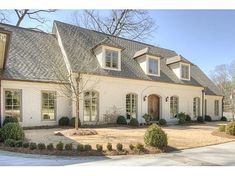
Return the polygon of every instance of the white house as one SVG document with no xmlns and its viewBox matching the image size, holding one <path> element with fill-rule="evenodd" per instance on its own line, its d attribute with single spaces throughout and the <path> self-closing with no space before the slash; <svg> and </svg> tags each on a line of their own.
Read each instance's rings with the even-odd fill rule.
<svg viewBox="0 0 235 176">
<path fill-rule="evenodd" d="M 127 119 L 137 118 L 140 123 L 144 123 L 143 114 L 151 114 L 152 120 L 157 121 L 162 118 L 170 122 L 176 122 L 175 115 L 179 112 L 185 112 L 195 119 L 199 116 L 210 115 L 213 120 L 219 120 L 222 115 L 222 96 L 217 88 L 207 76 L 197 66 L 174 51 L 127 39 L 108 35 L 102 33 L 55 21 L 53 27 L 52 34 L 45 33 L 8 25 L 0 24 L 0 58 L 1 80 L 0 106 L 1 122 L 8 116 L 17 117 L 23 126 L 33 126 L 56 125 L 62 116 L 72 117 L 78 114 L 83 124 L 98 124 L 113 123 L 118 115 L 124 115 Z M 74 87 L 79 86 L 79 104 L 74 101 L 75 94 L 69 89 L 71 80 Z"/>
</svg>

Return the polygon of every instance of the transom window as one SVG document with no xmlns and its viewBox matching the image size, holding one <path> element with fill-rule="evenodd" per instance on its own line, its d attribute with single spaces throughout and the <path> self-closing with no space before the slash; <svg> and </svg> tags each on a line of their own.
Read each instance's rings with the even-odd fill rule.
<svg viewBox="0 0 235 176">
<path fill-rule="evenodd" d="M 200 98 L 199 97 L 195 97 L 193 100 L 193 117 L 195 118 L 199 116 L 200 116 Z"/>
<path fill-rule="evenodd" d="M 159 61 L 160 60 L 156 59 L 149 58 L 148 63 L 149 63 L 149 67 L 148 70 L 149 74 L 159 75 Z"/>
<path fill-rule="evenodd" d="M 214 114 L 215 116 L 219 116 L 219 100 L 215 100 L 214 105 Z"/>
<path fill-rule="evenodd" d="M 171 118 L 175 118 L 178 113 L 179 109 L 179 98 L 177 96 L 173 96 L 171 97 L 170 98 L 170 110 Z"/>
<path fill-rule="evenodd" d="M 182 79 L 186 79 L 189 80 L 189 65 L 181 64 L 181 77 Z"/>
<path fill-rule="evenodd" d="M 118 69 L 119 52 L 117 51 L 106 49 L 105 50 L 105 67 L 116 69 Z"/>
<path fill-rule="evenodd" d="M 4 116 L 7 117 L 11 117 L 16 118 L 19 120 L 17 121 L 21 121 L 21 108 L 22 110 L 21 103 L 22 91 L 20 90 L 6 90 L 4 91 L 5 103 Z"/>
<path fill-rule="evenodd" d="M 86 91 L 84 94 L 84 121 L 88 121 L 86 122 L 93 121 L 97 121 L 98 119 L 98 108 L 99 96 L 98 92 L 94 91 Z"/>
<path fill-rule="evenodd" d="M 127 94 L 126 97 L 126 113 L 127 119 L 136 118 L 137 118 L 137 95 L 135 94 Z"/>
<path fill-rule="evenodd" d="M 42 94 L 42 119 L 45 120 L 55 120 L 56 108 L 56 92 L 52 91 L 43 91 Z"/>
</svg>

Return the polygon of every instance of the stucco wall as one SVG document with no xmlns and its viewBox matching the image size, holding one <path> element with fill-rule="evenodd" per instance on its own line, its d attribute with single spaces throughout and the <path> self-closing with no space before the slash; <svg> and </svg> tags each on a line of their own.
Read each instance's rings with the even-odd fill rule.
<svg viewBox="0 0 235 176">
<path fill-rule="evenodd" d="M 156 82 L 137 80 L 124 79 L 98 76 L 94 76 L 89 78 L 89 80 L 87 84 L 87 88 L 83 89 L 86 90 L 93 89 L 99 92 L 99 120 L 102 122 L 106 113 L 111 113 L 114 109 L 118 110 L 118 113 L 125 116 L 126 106 L 126 93 L 134 93 L 138 95 L 138 121 L 143 122 L 142 116 L 148 112 L 147 105 L 147 99 L 143 102 L 143 98 L 151 94 L 155 94 L 161 97 L 161 107 L 160 114 L 161 118 L 165 118 L 169 122 L 175 122 L 176 119 L 170 119 L 170 96 L 177 95 L 179 98 L 179 112 L 185 112 L 192 116 L 193 106 L 193 97 L 200 97 L 201 102 L 202 100 L 202 87 L 184 86 L 175 84 L 171 84 Z M 83 113 L 83 100 L 80 103 L 80 116 L 82 121 Z M 166 101 L 166 97 L 169 97 L 167 103 Z M 88 80 L 85 77 L 84 80 Z M 200 103 L 202 107 L 202 102 Z M 199 109 L 202 111 L 202 108 Z"/>
<path fill-rule="evenodd" d="M 62 86 L 59 86 L 55 84 L 41 83 L 26 82 L 18 81 L 5 81 L 3 80 L 1 84 L 1 88 L 2 92 L 1 97 L 1 102 L 3 102 L 4 102 L 3 97 L 3 89 L 21 89 L 22 91 L 22 123 L 20 123 L 24 126 L 35 126 L 54 125 L 58 124 L 58 121 L 60 117 L 65 116 L 71 117 L 71 100 L 70 100 L 62 93 L 61 92 Z M 44 121 L 42 120 L 41 109 L 41 90 L 56 91 L 57 95 L 56 106 L 56 120 L 54 121 Z M 1 105 L 2 113 L 2 117 L 4 117 L 3 113 L 4 107 L 3 103 Z"/>
<path fill-rule="evenodd" d="M 220 120 L 222 116 L 222 102 L 221 104 L 222 100 L 222 97 L 218 96 L 205 96 L 205 98 L 207 101 L 207 115 L 211 116 L 212 120 Z M 219 116 L 215 116 L 214 109 L 214 104 L 215 100 L 219 100 Z"/>
</svg>

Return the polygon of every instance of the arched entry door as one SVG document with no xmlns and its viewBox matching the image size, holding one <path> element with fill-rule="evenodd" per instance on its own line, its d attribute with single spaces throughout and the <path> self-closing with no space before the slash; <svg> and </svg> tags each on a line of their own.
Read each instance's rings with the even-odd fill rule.
<svg viewBox="0 0 235 176">
<path fill-rule="evenodd" d="M 160 118 L 160 97 L 154 94 L 152 94 L 148 96 L 148 115 L 149 113 L 152 117 L 153 122 L 154 121 L 158 121 Z"/>
</svg>

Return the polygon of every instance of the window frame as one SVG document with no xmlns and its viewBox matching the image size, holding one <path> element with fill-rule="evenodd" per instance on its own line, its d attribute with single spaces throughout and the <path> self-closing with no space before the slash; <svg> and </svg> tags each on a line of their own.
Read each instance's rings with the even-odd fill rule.
<svg viewBox="0 0 235 176">
<path fill-rule="evenodd" d="M 146 58 L 147 62 L 146 66 L 147 64 L 147 74 L 153 76 L 160 76 L 160 57 L 158 57 L 147 55 L 147 60 Z M 157 74 L 151 73 L 149 72 L 150 64 L 150 60 L 156 60 L 158 63 L 158 71 L 157 69 L 158 73 Z"/>
<path fill-rule="evenodd" d="M 5 99 L 6 97 L 5 92 L 8 91 L 19 91 L 20 93 L 20 116 L 19 120 L 18 118 L 19 122 L 23 122 L 22 114 L 23 112 L 22 113 L 23 108 L 22 95 L 22 89 L 16 89 L 8 88 L 4 88 L 3 91 L 3 99 L 4 97 L 3 102 L 3 108 L 4 112 L 3 110 L 3 116 L 5 120 L 5 115 L 6 107 L 5 109 L 6 103 Z"/>
<path fill-rule="evenodd" d="M 180 63 L 180 79 L 189 81 L 191 76 L 191 71 L 190 64 L 184 63 Z M 183 78 L 182 71 L 183 71 L 182 67 L 184 66 L 187 66 L 188 68 L 188 78 Z"/>
<path fill-rule="evenodd" d="M 200 97 L 194 97 L 193 100 L 193 118 L 198 118 L 196 117 L 200 116 L 201 110 L 201 101 Z M 195 112 L 199 112 L 197 113 L 199 114 L 195 113 L 197 114 L 194 114 L 194 104 L 195 99 L 196 99 L 200 100 L 198 102 L 198 109 L 195 110 Z"/>
<path fill-rule="evenodd" d="M 135 105 L 136 117 L 132 117 L 138 119 L 136 118 L 138 118 L 138 95 L 135 93 L 127 93 L 125 97 L 126 97 L 125 101 L 126 105 L 125 108 L 126 106 L 126 117 L 128 120 L 127 115 L 127 96 L 130 95 L 131 96 L 130 99 L 130 112 L 131 116 L 130 114 L 130 118 L 131 120 L 133 112 L 132 99 L 133 99 L 132 96 L 136 97 L 135 98 L 135 104 L 134 102 Z"/>
<path fill-rule="evenodd" d="M 46 90 L 41 90 L 41 120 L 44 121 L 57 121 L 57 92 L 56 91 Z M 54 93 L 55 98 L 54 99 L 54 119 L 44 119 L 43 116 L 43 93 Z"/>
<path fill-rule="evenodd" d="M 219 116 L 219 104 L 219 100 L 215 100 L 214 103 L 214 114 L 215 116 Z M 216 107 L 217 105 L 218 107 Z"/>
<path fill-rule="evenodd" d="M 107 46 L 103 46 L 102 48 L 103 58 L 103 68 L 106 69 L 118 71 L 121 71 L 121 49 L 117 48 L 115 48 Z M 108 50 L 113 52 L 117 52 L 118 55 L 117 68 L 111 67 L 107 67 L 106 64 L 106 51 Z"/>
<path fill-rule="evenodd" d="M 171 109 L 171 104 L 172 98 L 177 98 L 177 111 L 176 116 L 179 112 L 179 96 L 174 95 L 170 97 L 170 118 L 174 119 L 175 118 L 177 117 L 174 117 L 174 114 L 172 114 Z M 173 105 L 174 107 L 174 104 Z M 173 115 L 173 116 L 172 117 L 172 115 Z"/>
</svg>

